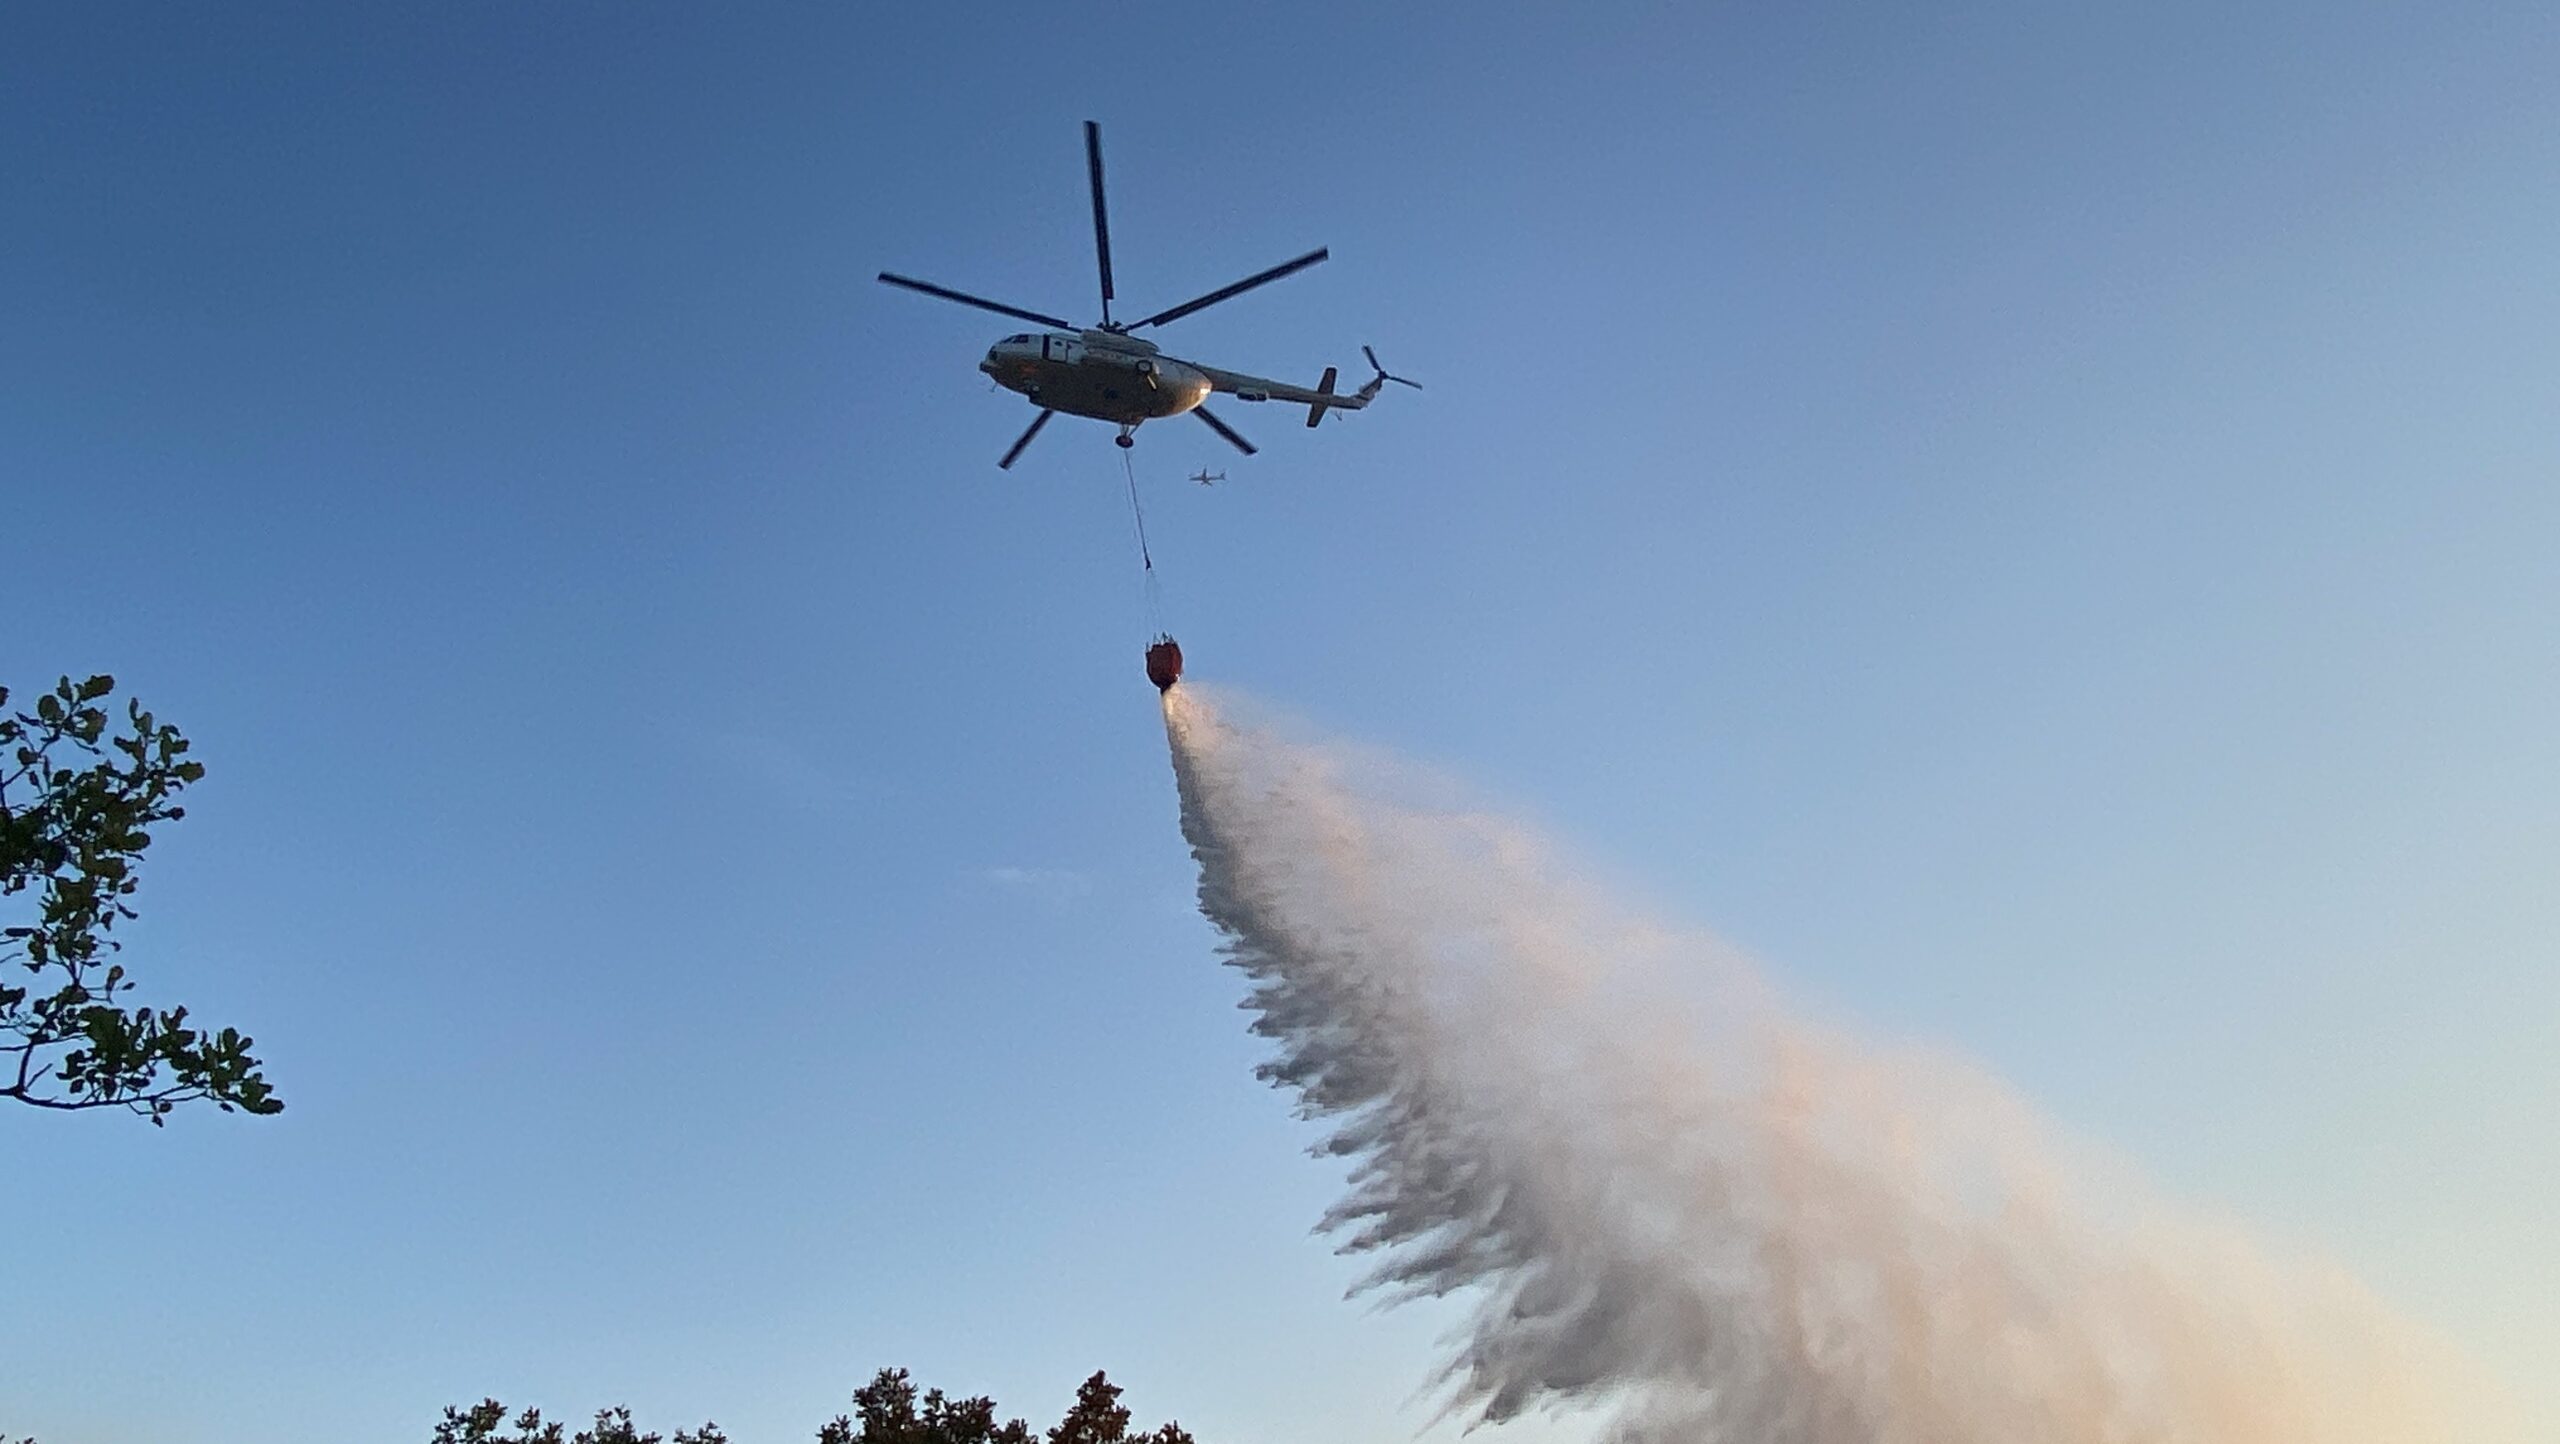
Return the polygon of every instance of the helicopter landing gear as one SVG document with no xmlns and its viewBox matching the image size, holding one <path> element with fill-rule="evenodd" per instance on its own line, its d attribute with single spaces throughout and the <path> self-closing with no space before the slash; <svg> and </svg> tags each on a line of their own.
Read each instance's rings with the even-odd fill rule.
<svg viewBox="0 0 2560 1444">
<path fill-rule="evenodd" d="M 1134 447 L 1133 426 L 1124 425 L 1119 433 L 1114 439 L 1117 446 L 1125 450 Z"/>
</svg>

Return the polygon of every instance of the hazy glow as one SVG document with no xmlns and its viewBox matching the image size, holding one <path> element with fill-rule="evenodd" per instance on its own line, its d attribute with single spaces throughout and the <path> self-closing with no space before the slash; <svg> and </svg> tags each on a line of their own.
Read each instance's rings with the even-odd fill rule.
<svg viewBox="0 0 2560 1444">
<path fill-rule="evenodd" d="M 2405 1444 L 2488 1437 L 2466 1369 L 2337 1269 L 2273 1257 L 2232 1232 L 2154 1202 L 2125 1174 L 2059 1139 L 2000 1083 L 1955 1060 L 1863 1042 L 1790 1013 L 1747 962 L 1710 939 L 1661 929 L 1600 896 L 1524 829 L 1480 812 L 1411 803 L 1418 781 L 1390 764 L 1236 725 L 1186 686 L 1167 693 L 1166 715 L 1204 914 L 1227 935 L 1227 959 L 1250 979 L 1253 1028 L 1278 1047 L 1263 1075 L 1335 1126 L 1322 1150 L 1352 1161 L 1348 1190 L 1323 1221 L 1347 1249 L 1378 1259 L 1365 1287 L 1398 1297 L 1474 1290 L 1478 1303 L 1444 1364 L 1451 1409 L 1493 1421 L 1545 1406 L 1602 1406 L 1619 1440 L 1814 1444 L 1969 1441 Z"/>
</svg>

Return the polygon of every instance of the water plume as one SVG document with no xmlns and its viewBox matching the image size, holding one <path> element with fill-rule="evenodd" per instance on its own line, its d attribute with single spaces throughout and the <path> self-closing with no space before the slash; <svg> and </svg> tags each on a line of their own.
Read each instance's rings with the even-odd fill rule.
<svg viewBox="0 0 2560 1444">
<path fill-rule="evenodd" d="M 1200 866 L 1200 905 L 1248 985 L 1252 1029 L 1276 1048 L 1260 1073 L 1331 1129 L 1318 1150 L 1348 1162 L 1346 1192 L 1321 1221 L 1345 1250 L 1375 1261 L 1362 1287 L 1388 1298 L 1459 1295 L 1473 1300 L 1439 1379 L 1449 1411 L 1493 1423 L 1537 1409 L 1592 1409 L 1622 1444 L 2396 1444 L 2484 1438 L 2458 1363 L 2335 1268 L 2275 1260 L 2231 1231 L 2153 1203 L 2123 1171 L 2064 1142 L 1998 1082 L 1952 1058 L 1869 1044 L 1792 1012 L 1748 962 L 1710 939 L 1649 924 L 1580 879 L 1528 830 L 1485 812 L 1419 798 L 1410 772 L 1341 747 L 1294 742 L 1236 721 L 1187 684 L 1164 697 L 1185 832 Z"/>
</svg>

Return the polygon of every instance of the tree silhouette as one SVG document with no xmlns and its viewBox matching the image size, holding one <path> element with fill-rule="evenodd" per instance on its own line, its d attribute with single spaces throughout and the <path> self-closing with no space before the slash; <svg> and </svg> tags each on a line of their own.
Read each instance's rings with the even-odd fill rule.
<svg viewBox="0 0 2560 1444">
<path fill-rule="evenodd" d="M 228 1027 L 213 1035 L 188 1025 L 186 1008 L 127 1007 L 119 1000 L 134 987 L 113 957 L 121 948 L 115 924 L 132 918 L 138 866 L 155 825 L 184 817 L 175 795 L 205 775 L 184 737 L 129 700 L 124 728 L 111 735 L 103 702 L 116 684 L 101 674 L 75 684 L 66 676 L 28 712 L 0 712 L 0 901 L 35 891 L 33 920 L 0 929 L 0 1097 L 55 1110 L 122 1107 L 160 1124 L 181 1103 L 208 1099 L 224 1110 L 270 1115 L 283 1109 L 248 1050 L 252 1040 Z"/>
<path fill-rule="evenodd" d="M 495 1398 L 467 1408 L 449 1407 L 431 1437 L 431 1444 L 564 1444 L 565 1424 L 544 1421 L 539 1410 L 529 1408 L 513 1415 Z M 727 1437 L 715 1424 L 707 1422 L 697 1431 L 679 1430 L 669 1442 L 657 1433 L 638 1433 L 628 1408 L 618 1407 L 597 1411 L 592 1427 L 566 1439 L 566 1444 L 729 1444 Z"/>
<path fill-rule="evenodd" d="M 1118 1402 L 1123 1391 L 1099 1371 L 1083 1382 L 1065 1417 L 1042 1437 L 1019 1418 L 998 1422 L 997 1405 L 987 1396 L 954 1399 L 938 1389 L 920 1391 L 905 1369 L 884 1369 L 852 1395 L 853 1410 L 820 1426 L 817 1444 L 1195 1444 L 1191 1435 L 1174 1422 L 1134 1435 L 1129 1431 L 1130 1411 Z M 470 1407 L 448 1407 L 429 1444 L 662 1444 L 660 1435 L 638 1433 L 627 1408 L 599 1410 L 592 1428 L 569 1436 L 565 1424 L 545 1421 L 536 1408 L 513 1413 L 493 1398 Z M 663 1444 L 729 1444 L 716 1425 L 706 1423 L 699 1431 L 679 1431 Z"/>
<path fill-rule="evenodd" d="M 819 1428 L 818 1444 L 1034 1444 L 1035 1436 L 1019 1418 L 998 1425 L 994 1401 L 984 1396 L 953 1400 L 937 1388 L 920 1394 L 905 1369 L 884 1369 L 853 1395 L 854 1414 L 841 1415 Z"/>
</svg>

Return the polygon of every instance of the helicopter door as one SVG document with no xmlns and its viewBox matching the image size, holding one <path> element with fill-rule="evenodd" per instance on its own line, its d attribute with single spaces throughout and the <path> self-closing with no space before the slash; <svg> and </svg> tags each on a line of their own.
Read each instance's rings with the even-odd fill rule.
<svg viewBox="0 0 2560 1444">
<path fill-rule="evenodd" d="M 1043 337 L 1044 359 L 1070 364 L 1080 361 L 1082 345 L 1078 339 L 1051 334 Z"/>
</svg>

